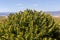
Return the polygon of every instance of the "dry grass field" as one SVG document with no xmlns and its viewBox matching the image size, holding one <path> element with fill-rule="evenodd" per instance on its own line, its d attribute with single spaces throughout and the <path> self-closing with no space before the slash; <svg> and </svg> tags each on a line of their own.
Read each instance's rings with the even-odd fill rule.
<svg viewBox="0 0 60 40">
<path fill-rule="evenodd" d="M 55 22 L 60 22 L 60 16 L 56 16 L 58 17 L 54 17 L 54 19 L 57 21 Z"/>
<path fill-rule="evenodd" d="M 6 16 L 0 16 L 0 23 L 4 22 L 6 20 Z"/>
</svg>

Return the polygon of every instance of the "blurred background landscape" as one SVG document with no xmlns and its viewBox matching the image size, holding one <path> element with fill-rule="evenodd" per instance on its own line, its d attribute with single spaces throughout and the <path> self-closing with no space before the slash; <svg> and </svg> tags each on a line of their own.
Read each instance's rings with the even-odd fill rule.
<svg viewBox="0 0 60 40">
<path fill-rule="evenodd" d="M 47 11 L 46 14 L 48 13 L 52 16 L 53 16 L 56 21 L 60 22 L 60 11 Z M 9 14 L 12 13 L 16 13 L 14 12 L 0 12 L 0 21 L 4 21 Z"/>
</svg>

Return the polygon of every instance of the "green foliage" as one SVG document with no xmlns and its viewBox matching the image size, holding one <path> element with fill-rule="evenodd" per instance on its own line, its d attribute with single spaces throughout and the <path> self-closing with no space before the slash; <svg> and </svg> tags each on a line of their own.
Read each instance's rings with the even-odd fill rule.
<svg viewBox="0 0 60 40">
<path fill-rule="evenodd" d="M 45 14 L 45 13 L 41 11 L 39 12 L 35 10 L 34 11 L 30 10 L 26 9 L 28 10 L 24 10 L 24 12 L 20 11 L 21 12 L 17 12 L 14 14 L 9 14 L 8 18 L 6 19 L 4 23 L 0 24 L 0 40 L 59 40 L 60 38 L 60 32 L 59 29 L 60 31 L 59 27 L 60 25 L 56 24 L 55 20 L 52 18 L 53 17 L 49 15 L 51 14 Z"/>
</svg>

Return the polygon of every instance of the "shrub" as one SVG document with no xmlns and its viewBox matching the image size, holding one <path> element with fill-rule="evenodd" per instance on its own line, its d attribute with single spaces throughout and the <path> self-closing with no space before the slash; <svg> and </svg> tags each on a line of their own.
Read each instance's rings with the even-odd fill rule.
<svg viewBox="0 0 60 40">
<path fill-rule="evenodd" d="M 50 14 L 44 14 L 46 13 L 41 11 L 39 12 L 35 10 L 34 11 L 30 10 L 26 9 L 28 10 L 25 10 L 22 12 L 23 11 L 17 12 L 14 14 L 9 14 L 8 18 L 5 20 L 5 22 L 0 25 L 0 39 L 3 40 L 56 40 L 54 39 L 59 40 L 60 34 L 59 36 L 59 32 L 58 28 L 59 30 L 58 26 L 59 28 L 58 24 L 56 24 L 55 20 L 53 18 Z"/>
</svg>

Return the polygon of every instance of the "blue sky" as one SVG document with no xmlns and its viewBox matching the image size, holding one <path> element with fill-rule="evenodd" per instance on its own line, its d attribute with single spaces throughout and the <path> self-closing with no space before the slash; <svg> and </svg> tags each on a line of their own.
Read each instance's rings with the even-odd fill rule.
<svg viewBox="0 0 60 40">
<path fill-rule="evenodd" d="M 27 9 L 27 8 L 30 9 L 40 10 L 47 11 L 60 11 L 60 0 L 0 0 L 0 12 L 14 12 Z"/>
</svg>

